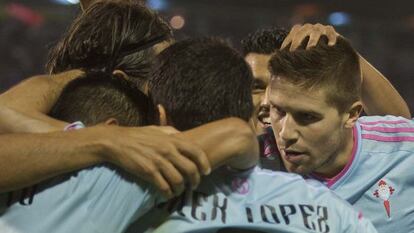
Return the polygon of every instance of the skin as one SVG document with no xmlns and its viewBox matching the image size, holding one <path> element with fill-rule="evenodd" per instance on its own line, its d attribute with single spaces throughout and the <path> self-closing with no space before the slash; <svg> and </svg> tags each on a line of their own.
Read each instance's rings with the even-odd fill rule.
<svg viewBox="0 0 414 233">
<path fill-rule="evenodd" d="M 204 175 L 211 172 L 210 164 L 213 168 L 226 164 L 237 169 L 244 169 L 254 166 L 258 158 L 258 147 L 255 135 L 247 123 L 237 118 L 230 118 L 210 123 L 181 133 L 170 127 L 158 127 L 154 126 L 140 127 L 121 127 L 116 125 L 117 120 L 112 118 L 103 123 L 95 126 L 69 132 L 64 132 L 49 125 L 51 132 L 37 133 L 0 134 L 0 145 L 3 149 L 0 153 L 0 193 L 28 186 L 58 175 L 97 164 L 106 162 L 114 164 L 142 179 L 154 185 L 164 195 L 168 198 L 181 193 L 189 183 L 194 189 L 200 181 L 199 165 L 205 166 Z M 200 161 L 200 159 L 207 158 L 204 165 L 192 161 Z"/>
<path fill-rule="evenodd" d="M 387 79 L 384 75 L 383 75 L 364 58 L 360 55 L 360 63 L 362 76 L 362 99 L 364 106 L 364 111 L 369 115 L 391 115 L 402 116 L 411 119 L 411 114 L 407 104 L 398 92 Z M 270 54 L 249 53 L 245 58 L 246 62 L 250 65 L 255 79 L 255 86 L 252 93 L 255 109 L 252 119 L 252 123 L 258 135 L 263 133 L 264 128 L 269 126 L 268 114 L 269 114 L 265 96 L 265 90 L 269 83 L 271 74 L 268 69 L 268 61 L 272 58 Z M 287 48 L 291 51 L 296 50 L 308 36 L 309 40 L 306 49 L 316 46 L 321 36 L 326 36 L 328 39 L 328 45 L 334 45 L 339 35 L 332 26 L 319 24 L 307 24 L 303 25 L 295 25 L 283 42 L 281 49 Z"/>
<path fill-rule="evenodd" d="M 1 164 L 16 168 L 25 171 L 17 174 L 15 169 L 4 169 L 0 181 L 0 191 L 11 190 L 36 183 L 53 176 L 103 162 L 113 163 L 136 175 L 154 184 L 167 196 L 181 192 L 184 186 L 184 180 L 189 181 L 194 189 L 200 181 L 200 175 L 207 174 L 212 170 L 205 153 L 198 144 L 165 131 L 165 128 L 153 127 L 142 127 L 125 130 L 122 136 L 116 137 L 121 143 L 127 141 L 125 134 L 135 139 L 112 156 L 106 156 L 100 153 L 96 154 L 87 153 L 83 156 L 76 159 L 70 156 L 54 156 L 55 150 L 51 149 L 53 153 L 40 153 L 45 155 L 38 163 L 32 164 L 32 159 L 38 161 L 38 154 L 20 150 L 14 151 L 26 153 L 16 153 L 15 163 L 5 162 Z M 22 132 L 26 133 L 60 131 L 67 123 L 50 118 L 46 115 L 56 101 L 62 90 L 67 83 L 83 74 L 81 70 L 74 70 L 50 76 L 46 75 L 31 78 L 16 86 L 0 96 L 0 133 L 9 133 Z M 231 134 L 222 138 L 216 135 L 217 139 L 236 138 L 237 132 L 232 129 L 230 121 L 211 132 L 225 132 L 226 127 Z M 244 161 L 249 164 L 248 160 L 227 161 L 237 168 L 244 168 Z M 160 52 L 172 42 L 162 42 L 154 46 L 156 52 Z M 80 2 L 83 10 L 95 1 L 85 0 Z M 0 160 L 9 161 L 7 154 L 0 156 Z M 115 75 L 126 76 L 123 71 L 114 71 Z M 81 147 L 76 153 L 82 154 L 85 150 Z M 64 161 L 72 158 L 70 166 Z M 239 141 L 235 145 L 249 145 Z M 143 167 L 142 163 L 147 163 L 152 165 Z M 22 145 L 14 148 L 26 149 Z M 239 124 L 234 128 L 243 129 Z M 208 145 L 214 145 L 220 142 L 211 143 Z M 18 119 L 18 124 L 13 120 Z M 238 148 L 240 154 L 242 149 Z"/>
<path fill-rule="evenodd" d="M 385 76 L 369 63 L 366 59 L 359 55 L 362 77 L 361 75 L 362 89 L 362 101 L 364 105 L 364 111 L 369 115 L 390 115 L 401 116 L 411 120 L 411 114 L 407 104 L 398 92 L 392 85 Z M 302 43 L 302 41 L 309 37 L 306 49 L 316 46 L 321 36 L 326 36 L 328 39 L 328 45 L 333 46 L 336 42 L 337 38 L 341 37 L 332 26 L 319 24 L 305 24 L 303 25 L 295 25 L 285 39 L 280 49 L 288 48 L 290 52 L 296 50 Z"/>
<path fill-rule="evenodd" d="M 62 157 L 52 155 L 41 157 L 45 160 L 32 166 L 26 166 L 20 162 L 10 167 L 25 166 L 25 173 L 32 177 L 32 182 L 22 173 L 16 174 L 13 169 L 7 169 L 8 173 L 3 173 L 4 177 L 9 177 L 5 180 L 14 181 L 16 185 L 7 181 L 2 190 L 11 190 L 26 185 L 32 184 L 55 175 L 82 168 L 102 162 L 111 162 L 140 177 L 142 176 L 139 165 L 144 154 L 148 153 L 153 155 L 167 165 L 163 166 L 163 170 L 153 170 L 153 177 L 157 179 L 155 185 L 162 190 L 181 190 L 182 184 L 177 185 L 178 175 L 169 175 L 180 173 L 184 180 L 190 181 L 191 186 L 196 187 L 200 179 L 200 175 L 208 174 L 211 168 L 205 153 L 199 147 L 188 141 L 171 136 L 162 129 L 155 127 L 143 127 L 130 131 L 136 139 L 135 146 L 135 153 L 126 153 L 121 156 L 110 156 L 90 154 L 73 161 L 73 164 L 64 163 Z M 61 131 L 68 123 L 51 118 L 46 115 L 54 104 L 67 83 L 81 75 L 82 71 L 73 70 L 50 76 L 46 75 L 36 76 L 26 80 L 4 93 L 0 97 L 0 133 L 33 133 L 57 131 Z M 167 146 L 159 148 L 159 144 L 166 144 Z M 3 159 L 7 161 L 8 156 L 4 155 Z M 194 174 L 194 167 L 198 168 Z M 23 176 L 20 181 L 19 176 Z"/>
<path fill-rule="evenodd" d="M 352 129 L 357 119 L 362 108 L 361 102 L 355 102 L 348 110 L 343 113 L 339 113 L 336 107 L 327 103 L 327 91 L 322 87 L 310 90 L 299 89 L 293 84 L 288 82 L 280 77 L 275 77 L 272 81 L 269 96 L 271 122 L 282 159 L 288 171 L 305 175 L 311 172 L 316 172 L 327 177 L 332 177 L 341 171 L 346 164 L 350 157 L 353 145 L 353 140 Z"/>
<path fill-rule="evenodd" d="M 254 107 L 254 111 L 252 119 L 252 124 L 253 124 L 257 134 L 261 134 L 265 128 L 269 126 L 269 124 L 264 123 L 258 120 L 258 115 L 262 110 L 262 114 L 269 114 L 264 111 L 265 103 L 263 107 L 263 102 L 265 101 L 265 97 L 266 89 L 269 84 L 270 80 L 270 73 L 268 69 L 268 63 L 271 57 L 270 55 L 261 54 L 255 53 L 250 53 L 244 58 L 249 65 L 251 67 L 254 79 L 254 86 L 252 94 L 253 101 Z"/>
</svg>

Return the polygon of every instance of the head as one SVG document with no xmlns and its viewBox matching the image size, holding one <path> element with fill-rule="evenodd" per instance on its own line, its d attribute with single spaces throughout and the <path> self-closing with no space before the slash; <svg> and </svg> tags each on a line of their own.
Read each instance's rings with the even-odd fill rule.
<svg viewBox="0 0 414 233">
<path fill-rule="evenodd" d="M 353 141 L 352 129 L 362 109 L 360 98 L 361 84 L 361 78 L 358 55 L 346 39 L 338 38 L 336 45 L 328 46 L 325 41 L 320 41 L 316 47 L 307 50 L 301 49 L 290 52 L 286 50 L 276 52 L 272 57 L 269 64 L 272 75 L 269 96 L 271 123 L 282 158 L 286 167 L 289 171 L 304 174 L 315 172 L 329 176 L 334 175 L 345 166 L 352 151 Z"/>
<path fill-rule="evenodd" d="M 172 45 L 159 54 L 154 65 L 154 71 L 150 81 L 150 94 L 154 104 L 160 105 L 160 123 L 167 123 L 181 130 L 190 129 L 209 122 L 229 117 L 238 117 L 248 121 L 252 113 L 251 87 L 253 81 L 251 71 L 241 55 L 222 40 L 214 38 L 202 38 L 185 40 Z"/>
<path fill-rule="evenodd" d="M 102 72 L 86 73 L 85 77 L 78 78 L 70 82 L 63 90 L 60 96 L 50 113 L 51 117 L 68 122 L 82 121 L 85 125 L 90 126 L 105 122 L 111 124 L 118 124 L 124 126 L 139 126 L 152 124 L 154 108 L 149 98 L 145 95 L 132 83 L 119 77 L 115 77 L 114 75 Z"/>
<path fill-rule="evenodd" d="M 145 90 L 152 60 L 155 55 L 157 49 L 153 47 L 171 40 L 172 36 L 169 26 L 155 13 L 136 1 L 99 1 L 89 6 L 87 10 L 76 18 L 69 29 L 55 47 L 51 49 L 46 67 L 49 73 L 57 73 L 71 69 L 99 70 L 107 72 L 111 72 L 115 70 L 120 70 L 141 88 L 141 90 Z"/>
<path fill-rule="evenodd" d="M 268 29 L 262 29 L 250 34 L 246 38 L 241 41 L 243 55 L 252 70 L 254 78 L 254 84 L 252 94 L 255 109 L 254 114 L 252 119 L 258 134 L 262 132 L 264 128 L 270 126 L 270 123 L 268 109 L 268 104 L 266 104 L 265 95 L 265 91 L 270 81 L 270 72 L 268 69 L 268 63 L 271 57 L 271 54 L 280 48 L 288 33 L 289 32 L 282 28 L 270 28 Z"/>
</svg>

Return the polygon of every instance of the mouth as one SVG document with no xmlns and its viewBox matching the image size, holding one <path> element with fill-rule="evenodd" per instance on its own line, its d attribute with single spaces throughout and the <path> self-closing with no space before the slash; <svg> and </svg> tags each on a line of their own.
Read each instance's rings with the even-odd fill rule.
<svg viewBox="0 0 414 233">
<path fill-rule="evenodd" d="M 306 156 L 305 152 L 298 151 L 292 150 L 283 150 L 284 153 L 282 153 L 286 160 L 292 163 L 297 164 L 301 162 L 304 158 Z"/>
</svg>

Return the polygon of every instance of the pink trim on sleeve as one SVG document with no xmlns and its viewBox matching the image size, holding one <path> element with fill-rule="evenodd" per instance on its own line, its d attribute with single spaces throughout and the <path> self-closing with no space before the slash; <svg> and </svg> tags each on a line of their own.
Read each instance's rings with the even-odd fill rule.
<svg viewBox="0 0 414 233">
<path fill-rule="evenodd" d="M 371 134 L 362 134 L 362 138 L 365 139 L 373 140 L 377 141 L 390 142 L 400 142 L 405 141 L 414 142 L 414 136 L 383 136 Z"/>
<path fill-rule="evenodd" d="M 374 121 L 370 122 L 360 121 L 360 124 L 368 125 L 385 124 L 398 124 L 409 123 L 409 120 L 393 120 L 395 121 L 390 120 L 386 121 L 388 120 L 381 120 L 379 121 Z"/>
<path fill-rule="evenodd" d="M 361 125 L 361 127 L 363 130 L 370 131 L 374 131 L 386 133 L 409 133 L 414 132 L 414 128 L 406 127 L 374 127 L 376 126 L 372 127 L 363 125 Z"/>
</svg>

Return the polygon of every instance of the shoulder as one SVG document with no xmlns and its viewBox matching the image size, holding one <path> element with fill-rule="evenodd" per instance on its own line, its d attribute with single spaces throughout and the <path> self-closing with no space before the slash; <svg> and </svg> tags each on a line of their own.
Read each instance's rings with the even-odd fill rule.
<svg viewBox="0 0 414 233">
<path fill-rule="evenodd" d="M 386 116 L 367 116 L 361 117 L 358 119 L 358 123 L 362 125 L 368 125 L 377 126 L 379 125 L 391 127 L 397 127 L 403 125 L 414 125 L 414 120 L 412 119 L 408 119 L 403 117 L 397 116 L 388 115 Z"/>
<path fill-rule="evenodd" d="M 360 129 L 360 136 L 364 144 L 375 144 L 375 148 L 372 149 L 378 148 L 381 144 L 381 151 L 386 152 L 394 152 L 395 150 L 406 151 L 414 151 L 413 142 L 414 144 L 414 121 L 411 119 L 407 119 L 402 117 L 390 116 L 373 116 L 371 117 L 362 117 L 358 120 L 358 124 L 357 124 Z"/>
</svg>

